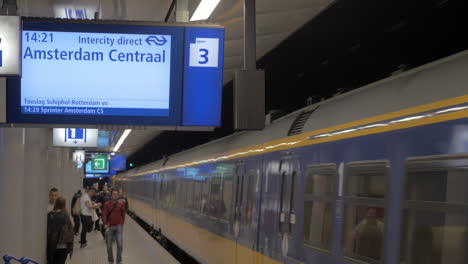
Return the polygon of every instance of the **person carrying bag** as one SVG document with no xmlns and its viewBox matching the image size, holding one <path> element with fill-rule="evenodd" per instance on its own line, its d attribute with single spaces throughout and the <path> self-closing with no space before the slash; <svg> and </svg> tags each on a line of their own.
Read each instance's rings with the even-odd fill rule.
<svg viewBox="0 0 468 264">
<path fill-rule="evenodd" d="M 48 213 L 47 224 L 47 264 L 64 264 L 68 255 L 72 256 L 73 248 L 73 238 L 74 240 L 73 228 L 70 220 L 70 216 L 66 209 L 66 202 L 64 197 L 58 197 L 55 203 L 54 210 Z"/>
</svg>

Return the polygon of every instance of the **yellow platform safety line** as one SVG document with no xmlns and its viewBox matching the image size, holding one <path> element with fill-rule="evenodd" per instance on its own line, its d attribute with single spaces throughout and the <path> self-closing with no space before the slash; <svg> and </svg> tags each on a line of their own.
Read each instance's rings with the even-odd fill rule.
<svg viewBox="0 0 468 264">
<path fill-rule="evenodd" d="M 468 102 L 468 95 L 462 96 L 410 108 L 390 113 L 351 122 L 331 127 L 303 133 L 298 135 L 287 137 L 256 145 L 243 148 L 225 153 L 221 153 L 212 155 L 199 160 L 191 161 L 186 163 L 160 169 L 138 173 L 131 176 L 137 176 L 184 167 L 194 166 L 205 163 L 215 162 L 221 160 L 227 160 L 241 158 L 276 151 L 333 141 L 366 135 L 391 131 L 406 128 L 441 122 L 468 117 L 465 111 L 461 111 L 438 115 L 415 120 L 392 124 L 386 126 L 367 129 L 323 138 L 313 139 L 309 139 L 309 137 L 342 130 L 394 119 L 402 117 L 461 104 Z"/>
</svg>

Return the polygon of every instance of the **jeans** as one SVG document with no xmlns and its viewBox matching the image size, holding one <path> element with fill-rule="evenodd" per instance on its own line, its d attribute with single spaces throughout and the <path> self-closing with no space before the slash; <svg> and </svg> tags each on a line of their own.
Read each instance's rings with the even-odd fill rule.
<svg viewBox="0 0 468 264">
<path fill-rule="evenodd" d="M 67 249 L 56 249 L 54 256 L 53 262 L 49 264 L 65 264 L 67 256 Z"/>
<path fill-rule="evenodd" d="M 78 215 L 73 215 L 74 225 L 75 223 L 73 230 L 75 234 L 79 233 L 80 227 L 80 216 Z"/>
<path fill-rule="evenodd" d="M 100 228 L 99 223 L 102 216 L 98 211 L 96 208 L 96 213 L 98 217 L 99 218 L 95 221 L 94 226 L 94 228 L 95 230 L 99 230 Z"/>
<path fill-rule="evenodd" d="M 117 226 L 109 226 L 106 230 L 107 249 L 108 257 L 108 262 L 110 263 L 114 263 L 113 252 L 113 241 L 116 240 L 117 246 L 117 264 L 121 263 L 122 261 L 123 239 L 123 225 L 119 225 Z"/>
<path fill-rule="evenodd" d="M 82 213 L 81 218 L 82 227 L 81 234 L 81 238 L 80 243 L 82 244 L 86 244 L 87 242 L 86 238 L 87 232 L 91 232 L 92 230 L 92 218 L 91 216 L 83 215 Z"/>
</svg>

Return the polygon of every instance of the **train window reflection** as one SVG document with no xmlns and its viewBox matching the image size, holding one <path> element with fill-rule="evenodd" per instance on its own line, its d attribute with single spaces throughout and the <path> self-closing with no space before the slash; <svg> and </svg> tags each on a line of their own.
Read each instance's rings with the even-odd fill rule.
<svg viewBox="0 0 468 264">
<path fill-rule="evenodd" d="M 458 155 L 448 155 L 410 158 L 407 163 L 405 197 L 402 228 L 401 255 L 401 263 L 410 264 L 465 264 L 468 260 L 468 188 L 468 157 L 465 153 Z"/>
<path fill-rule="evenodd" d="M 218 176 L 217 177 L 213 177 L 211 180 L 210 189 L 210 201 L 208 207 L 207 213 L 212 216 L 214 217 L 218 217 L 223 203 L 222 204 L 221 193 L 221 188 L 222 178 Z"/>
<path fill-rule="evenodd" d="M 223 188 L 222 186 L 223 192 L 222 190 L 223 196 L 223 202 L 222 207 L 221 214 L 222 218 L 229 220 L 230 216 L 232 202 L 233 188 L 232 174 L 230 173 L 226 173 L 224 174 L 223 183 Z"/>
<path fill-rule="evenodd" d="M 193 202 L 195 198 L 194 195 L 194 190 L 195 186 L 194 185 L 194 181 L 192 180 L 187 180 L 187 198 L 185 207 L 189 209 L 192 209 L 193 207 Z"/>
<path fill-rule="evenodd" d="M 331 244 L 333 220 L 335 199 L 335 188 L 336 164 L 317 164 L 319 165 L 308 166 L 307 173 L 305 180 L 304 199 L 304 216 L 303 237 L 305 245 L 328 251 L 331 249 Z"/>
<path fill-rule="evenodd" d="M 466 214 L 438 212 L 433 212 L 422 210 L 407 210 L 404 215 L 403 228 L 404 237 L 402 243 L 402 251 L 403 263 L 412 264 L 466 264 L 468 259 L 468 218 Z"/>
<path fill-rule="evenodd" d="M 388 161 L 384 160 L 377 160 L 375 161 L 367 161 L 351 162 L 347 164 L 346 175 L 345 181 L 346 185 L 344 201 L 345 202 L 343 240 L 344 256 L 358 260 L 365 263 L 382 263 L 384 234 L 386 194 L 388 170 L 390 166 Z"/>
<path fill-rule="evenodd" d="M 426 171 L 408 171 L 407 184 L 408 184 L 406 196 L 408 200 L 416 200 L 455 203 L 463 203 L 468 204 L 468 192 L 465 190 L 468 185 L 468 168 L 448 168 L 444 170 L 434 168 Z"/>
<path fill-rule="evenodd" d="M 193 200 L 192 207 L 191 207 L 194 211 L 198 211 L 200 210 L 202 191 L 202 184 L 204 184 L 200 181 L 194 181 L 195 188 L 194 189 L 194 195 L 195 199 Z"/>
<path fill-rule="evenodd" d="M 205 214 L 208 212 L 209 204 L 209 186 L 210 188 L 209 182 L 209 178 L 206 178 L 202 183 L 201 203 L 201 212 Z"/>
<path fill-rule="evenodd" d="M 353 197 L 382 198 L 384 198 L 386 194 L 387 177 L 386 172 L 387 169 L 384 161 L 381 162 L 377 161 L 375 162 L 363 164 L 359 162 L 349 164 L 348 169 L 346 180 L 346 196 Z"/>
<path fill-rule="evenodd" d="M 305 244 L 310 246 L 329 251 L 331 247 L 331 240 L 333 220 L 333 204 L 324 202 L 305 201 L 304 204 L 304 230 L 303 235 Z"/>
<path fill-rule="evenodd" d="M 364 262 L 367 263 L 380 263 L 382 254 L 384 231 L 384 212 L 383 208 L 379 208 L 366 206 L 345 206 L 345 225 L 344 229 L 345 239 L 345 255 Z"/>
</svg>

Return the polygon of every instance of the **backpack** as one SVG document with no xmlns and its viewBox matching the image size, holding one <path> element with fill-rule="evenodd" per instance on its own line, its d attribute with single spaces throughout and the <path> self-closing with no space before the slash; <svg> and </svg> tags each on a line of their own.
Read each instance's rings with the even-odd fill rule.
<svg viewBox="0 0 468 264">
<path fill-rule="evenodd" d="M 72 209 L 73 216 L 74 215 L 78 215 L 78 217 L 81 213 L 81 203 L 80 199 L 77 199 L 77 200 L 74 205 Z"/>
<path fill-rule="evenodd" d="M 73 243 L 74 235 L 73 231 L 70 225 L 66 224 L 64 224 L 61 229 L 60 231 L 59 238 L 59 243 L 63 243 L 67 244 L 69 243 Z"/>
</svg>

